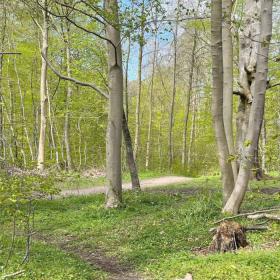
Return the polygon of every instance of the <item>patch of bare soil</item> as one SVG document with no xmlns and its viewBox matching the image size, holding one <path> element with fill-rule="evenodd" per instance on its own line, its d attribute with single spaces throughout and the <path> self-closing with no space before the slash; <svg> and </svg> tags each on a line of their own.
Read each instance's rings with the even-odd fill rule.
<svg viewBox="0 0 280 280">
<path fill-rule="evenodd" d="M 132 267 L 126 264 L 121 263 L 114 257 L 108 256 L 102 249 L 98 248 L 92 248 L 81 245 L 79 246 L 73 244 L 76 239 L 76 237 L 69 235 L 62 240 L 55 240 L 50 237 L 45 236 L 40 234 L 36 234 L 35 239 L 42 241 L 46 243 L 57 247 L 63 251 L 72 254 L 92 266 L 96 269 L 97 268 L 109 274 L 108 280 L 144 280 L 144 278 L 134 271 Z"/>
</svg>

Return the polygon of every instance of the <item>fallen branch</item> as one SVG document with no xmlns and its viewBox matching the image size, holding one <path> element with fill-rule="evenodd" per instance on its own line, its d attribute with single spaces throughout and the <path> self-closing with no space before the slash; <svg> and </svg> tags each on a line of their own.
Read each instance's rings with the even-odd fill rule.
<svg viewBox="0 0 280 280">
<path fill-rule="evenodd" d="M 26 271 L 25 270 L 22 270 L 9 274 L 2 276 L 1 279 L 3 280 L 17 276 L 22 274 Z"/>
<path fill-rule="evenodd" d="M 266 218 L 272 220 L 280 221 L 280 216 L 269 214 L 265 213 L 261 213 L 261 214 L 248 215 L 247 218 L 251 219 L 255 219 Z"/>
<path fill-rule="evenodd" d="M 280 210 L 279 206 L 278 208 L 273 208 L 260 210 L 252 212 L 242 213 L 238 214 L 234 216 L 226 217 L 217 221 L 214 222 L 214 224 L 216 224 L 220 223 L 224 221 L 233 219 L 246 216 L 253 215 L 261 213 L 266 213 L 275 211 L 279 211 Z"/>
<path fill-rule="evenodd" d="M 245 227 L 243 228 L 245 232 L 250 231 L 256 231 L 267 230 L 269 228 L 266 226 L 255 225 L 253 226 Z M 215 226 L 213 229 L 212 227 L 209 231 L 210 233 L 215 234 L 217 232 L 217 228 Z"/>
</svg>

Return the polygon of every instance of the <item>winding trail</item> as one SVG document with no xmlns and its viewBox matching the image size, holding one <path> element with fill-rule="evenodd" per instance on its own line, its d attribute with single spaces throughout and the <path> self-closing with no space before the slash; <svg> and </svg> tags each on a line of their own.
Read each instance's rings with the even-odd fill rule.
<svg viewBox="0 0 280 280">
<path fill-rule="evenodd" d="M 162 177 L 149 179 L 145 179 L 140 181 L 141 189 L 143 190 L 156 187 L 163 186 L 179 184 L 182 184 L 190 181 L 192 178 L 180 176 L 164 176 Z M 62 190 L 60 194 L 60 195 L 64 197 L 69 196 L 75 196 L 88 195 L 95 194 L 106 193 L 106 186 L 94 186 L 96 187 L 84 188 L 75 189 L 67 190 Z M 130 190 L 131 188 L 131 183 L 124 183 L 123 186 L 123 190 Z"/>
</svg>

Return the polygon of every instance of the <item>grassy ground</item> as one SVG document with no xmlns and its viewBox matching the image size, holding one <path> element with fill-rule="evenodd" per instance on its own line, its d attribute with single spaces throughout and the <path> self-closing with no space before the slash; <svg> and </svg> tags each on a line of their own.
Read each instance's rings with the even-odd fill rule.
<svg viewBox="0 0 280 280">
<path fill-rule="evenodd" d="M 58 181 L 57 180 L 56 186 L 61 189 L 71 189 L 88 188 L 96 186 L 102 186 L 106 184 L 106 180 L 105 176 L 101 176 L 97 178 L 82 177 L 78 174 L 72 174 L 67 176 L 63 176 L 62 180 Z M 142 172 L 138 175 L 140 179 L 144 179 L 155 178 L 163 176 L 167 176 L 169 174 L 162 174 L 161 172 L 151 171 L 145 171 L 147 172 Z M 123 182 L 130 182 L 130 177 L 129 173 L 124 173 L 123 178 Z"/>
<path fill-rule="evenodd" d="M 182 277 L 190 271 L 196 280 L 215 279 L 232 279 L 275 280 L 280 279 L 280 268 L 279 264 L 280 254 L 280 225 L 276 223 L 269 223 L 269 230 L 264 232 L 256 232 L 248 234 L 250 246 L 235 253 L 216 254 L 204 256 L 194 254 L 191 250 L 196 247 L 203 247 L 209 245 L 211 237 L 207 231 L 213 226 L 213 222 L 222 217 L 220 212 L 221 203 L 220 183 L 218 177 L 195 179 L 187 184 L 167 187 L 168 193 L 165 188 L 160 188 L 154 191 L 135 194 L 127 191 L 124 195 L 124 208 L 106 211 L 103 207 L 104 198 L 101 194 L 89 197 L 73 197 L 52 201 L 41 201 L 37 206 L 35 220 L 36 230 L 54 243 L 60 244 L 68 239 L 68 248 L 86 248 L 89 252 L 102 251 L 104 255 L 115 258 L 122 264 L 131 266 L 149 279 L 174 279 Z M 25 267 L 26 273 L 25 279 L 81 279 L 106 279 L 106 273 L 93 268 L 70 253 L 66 253 L 41 241 L 35 241 L 32 248 L 32 255 L 29 264 Z M 242 211 L 249 211 L 279 205 L 280 199 L 279 194 L 264 194 L 260 191 L 264 188 L 280 188 L 280 181 L 273 180 L 258 182 L 253 182 L 247 195 Z M 9 268 L 11 272 L 19 269 L 17 261 L 19 257 L 15 256 Z M 244 224 L 254 224 L 254 222 L 243 219 L 238 220 Z M 17 249 L 21 254 L 23 244 L 18 243 Z M 0 266 L 3 259 L 0 253 Z M 2 244 L 8 243 L 3 240 Z"/>
</svg>

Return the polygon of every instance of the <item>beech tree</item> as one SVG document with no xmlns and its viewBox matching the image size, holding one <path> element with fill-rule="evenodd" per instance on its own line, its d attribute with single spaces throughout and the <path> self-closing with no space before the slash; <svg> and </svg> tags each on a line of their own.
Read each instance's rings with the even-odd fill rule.
<svg viewBox="0 0 280 280">
<path fill-rule="evenodd" d="M 246 134 L 246 140 L 243 146 L 243 150 L 241 156 L 241 160 L 237 180 L 233 191 L 224 208 L 224 212 L 237 213 L 245 195 L 249 180 L 251 168 L 253 163 L 254 153 L 257 151 L 259 138 L 263 121 L 265 102 L 265 94 L 267 86 L 268 62 L 269 50 L 269 46 L 272 34 L 272 8 L 273 0 L 261 1 L 260 12 L 261 10 L 260 33 L 258 43 L 256 65 L 256 74 L 254 78 L 254 82 L 251 88 L 250 94 L 253 96 L 252 105 L 249 116 L 248 128 Z"/>
<path fill-rule="evenodd" d="M 212 105 L 213 119 L 219 160 L 222 174 L 223 188 L 223 201 L 225 205 L 232 192 L 234 187 L 234 180 L 232 168 L 230 162 L 228 161 L 229 157 L 229 151 L 225 131 L 223 116 L 223 60 L 222 37 L 222 0 L 212 0 L 211 13 L 211 36 L 212 68 L 213 82 Z"/>
<path fill-rule="evenodd" d="M 42 45 L 41 49 L 42 55 L 41 76 L 40 89 L 40 131 L 38 149 L 38 161 L 37 159 L 38 168 L 41 172 L 44 170 L 45 154 L 46 129 L 47 121 L 47 68 L 47 64 L 44 58 L 48 58 L 48 38 L 49 26 L 48 11 L 47 13 L 48 8 L 48 4 L 47 0 L 44 0 L 44 5 L 42 10 L 43 16 L 43 22 L 41 30 L 42 34 Z"/>
</svg>

